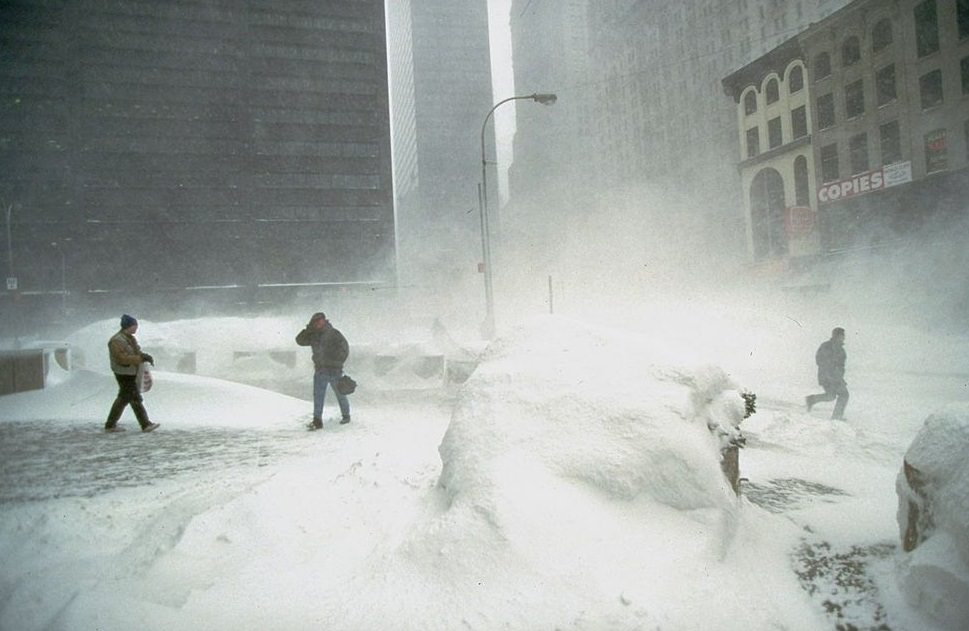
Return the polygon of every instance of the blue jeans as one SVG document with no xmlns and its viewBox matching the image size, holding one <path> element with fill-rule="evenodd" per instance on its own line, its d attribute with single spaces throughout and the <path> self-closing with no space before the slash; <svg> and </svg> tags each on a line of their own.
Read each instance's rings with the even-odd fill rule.
<svg viewBox="0 0 969 631">
<path fill-rule="evenodd" d="M 349 401 L 347 396 L 338 392 L 336 385 L 337 382 L 343 374 L 343 370 L 317 369 L 314 375 L 314 410 L 313 419 L 322 419 L 322 415 L 327 385 L 329 384 L 336 395 L 341 412 L 342 418 L 346 419 L 350 417 L 350 410 Z"/>
</svg>

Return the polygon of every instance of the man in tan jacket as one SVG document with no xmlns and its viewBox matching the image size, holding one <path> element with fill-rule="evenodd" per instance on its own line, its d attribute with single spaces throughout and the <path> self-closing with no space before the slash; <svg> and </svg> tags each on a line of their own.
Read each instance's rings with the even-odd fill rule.
<svg viewBox="0 0 969 631">
<path fill-rule="evenodd" d="M 139 325 L 135 317 L 125 314 L 121 318 L 121 328 L 108 342 L 110 364 L 119 386 L 118 394 L 111 408 L 105 426 L 105 432 L 117 432 L 125 430 L 117 424 L 126 406 L 130 405 L 143 432 L 150 432 L 159 427 L 158 423 L 151 422 L 144 407 L 142 396 L 138 389 L 136 381 L 139 366 L 144 362 L 154 365 L 152 356 L 142 352 L 134 336 Z"/>
</svg>

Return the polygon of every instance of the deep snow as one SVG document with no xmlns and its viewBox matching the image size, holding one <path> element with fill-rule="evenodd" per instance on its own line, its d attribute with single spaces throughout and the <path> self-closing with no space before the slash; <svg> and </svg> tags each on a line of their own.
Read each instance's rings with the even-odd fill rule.
<svg viewBox="0 0 969 631">
<path fill-rule="evenodd" d="M 302 433 L 308 402 L 222 380 L 160 372 L 146 405 L 168 432 L 215 426 L 265 431 L 266 440 L 295 440 L 296 450 L 268 462 L 214 457 L 212 468 L 109 491 L 5 504 L 0 519 L 3 567 L 0 589 L 0 628 L 413 629 L 450 628 L 699 629 L 828 629 L 835 625 L 821 600 L 800 583 L 792 556 L 802 544 L 822 542 L 835 550 L 897 543 L 895 479 L 904 453 L 929 410 L 944 402 L 966 400 L 966 339 L 952 337 L 939 353 L 939 337 L 897 327 L 836 322 L 849 328 L 849 423 L 831 423 L 822 405 L 807 415 L 800 404 L 814 386 L 810 357 L 833 323 L 798 321 L 763 310 L 709 314 L 700 309 L 654 305 L 654 311 L 601 327 L 561 317 L 542 318 L 507 332 L 486 350 L 476 372 L 451 400 L 428 391 L 394 405 L 354 398 L 354 424 Z M 127 440 L 133 453 L 150 458 L 156 435 L 98 433 L 115 386 L 95 358 L 113 329 L 84 331 L 87 369 L 44 391 L 0 398 L 3 422 L 67 424 L 89 438 L 91 450 L 106 441 Z M 871 560 L 867 571 L 878 594 L 875 603 L 844 610 L 845 621 L 864 629 L 882 615 L 894 629 L 932 628 L 932 623 L 904 601 L 894 580 L 897 550 Z M 718 471 L 716 440 L 707 423 L 735 424 L 743 410 L 737 387 L 757 392 L 759 413 L 740 424 L 750 443 L 741 453 L 741 468 L 760 504 L 735 499 Z M 188 323 L 168 334 L 186 341 L 190 330 L 211 349 L 225 353 L 238 338 L 218 334 L 233 327 L 214 319 Z M 288 342 L 293 323 L 284 320 L 249 336 L 250 345 L 274 348 Z M 778 492 L 788 482 L 822 491 L 784 496 Z M 139 339 L 152 352 L 152 323 L 143 321 Z M 832 595 L 839 587 L 821 575 L 813 583 Z M 932 374 L 920 372 L 929 349 L 935 354 Z M 893 339 L 906 344 L 888 356 L 882 350 Z M 4 485 L 16 482 L 17 472 L 3 470 Z"/>
</svg>

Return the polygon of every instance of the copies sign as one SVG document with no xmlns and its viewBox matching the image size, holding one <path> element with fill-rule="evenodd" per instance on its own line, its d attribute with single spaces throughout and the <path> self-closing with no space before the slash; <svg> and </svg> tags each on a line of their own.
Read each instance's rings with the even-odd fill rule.
<svg viewBox="0 0 969 631">
<path fill-rule="evenodd" d="M 854 175 L 848 179 L 827 183 L 821 186 L 818 192 L 818 200 L 822 203 L 828 203 L 898 185 L 911 181 L 911 162 L 904 162 L 885 166 L 879 169 Z"/>
<path fill-rule="evenodd" d="M 881 189 L 884 185 L 884 178 L 883 171 L 877 170 L 855 175 L 850 179 L 825 184 L 818 190 L 818 198 L 820 202 L 827 203 Z"/>
</svg>

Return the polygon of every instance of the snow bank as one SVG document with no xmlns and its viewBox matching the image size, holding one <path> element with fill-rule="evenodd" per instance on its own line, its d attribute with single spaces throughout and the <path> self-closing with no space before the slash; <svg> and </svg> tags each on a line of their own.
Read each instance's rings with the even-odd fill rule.
<svg viewBox="0 0 969 631">
<path fill-rule="evenodd" d="M 285 317 L 262 317 L 244 318 L 220 317 L 157 322 L 141 320 L 137 337 L 142 348 L 153 355 L 159 368 L 163 370 L 194 373 L 293 393 L 304 392 L 308 398 L 312 393 L 311 379 L 313 368 L 310 349 L 295 345 L 294 337 L 305 325 L 305 318 Z M 454 342 L 439 322 L 435 322 L 422 339 L 389 341 L 375 337 L 377 333 L 356 331 L 350 322 L 346 326 L 336 323 L 349 340 L 351 349 L 345 370 L 366 386 L 363 392 L 434 389 L 443 387 L 450 368 L 464 368 L 466 364 L 472 364 L 479 349 L 467 347 Z M 106 342 L 118 329 L 118 321 L 111 319 L 93 323 L 71 334 L 68 339 L 77 352 L 79 362 L 92 371 L 109 372 Z"/>
<path fill-rule="evenodd" d="M 954 404 L 928 417 L 905 455 L 906 467 L 899 473 L 896 484 L 899 499 L 898 522 L 901 535 L 909 551 L 900 558 L 897 571 L 900 588 L 908 601 L 948 628 L 965 629 L 969 624 L 969 461 L 966 456 L 969 451 L 969 404 Z"/>
<path fill-rule="evenodd" d="M 225 426 L 230 427 L 265 427 L 292 426 L 296 420 L 311 413 L 311 405 L 305 401 L 241 384 L 205 377 L 155 371 L 153 390 L 143 395 L 150 418 L 166 427 Z M 118 389 L 116 380 L 111 376 L 86 370 L 79 370 L 63 374 L 57 383 L 44 389 L 0 397 L 0 422 L 52 421 L 60 423 L 103 424 Z M 137 427 L 131 411 L 126 409 L 120 424 L 133 428 Z"/>
<path fill-rule="evenodd" d="M 732 514 L 736 503 L 719 468 L 719 446 L 706 425 L 711 424 L 735 428 L 743 418 L 743 400 L 722 371 L 712 368 L 693 373 L 642 363 L 650 350 L 628 339 L 620 339 L 569 320 L 548 318 L 518 330 L 490 349 L 459 402 L 440 449 L 444 465 L 441 480 L 452 502 L 464 497 L 479 507 L 492 504 L 490 487 L 501 479 L 517 487 L 515 468 L 541 469 L 547 476 L 571 480 L 613 499 L 628 501 L 643 497 L 680 510 L 714 509 Z"/>
</svg>

